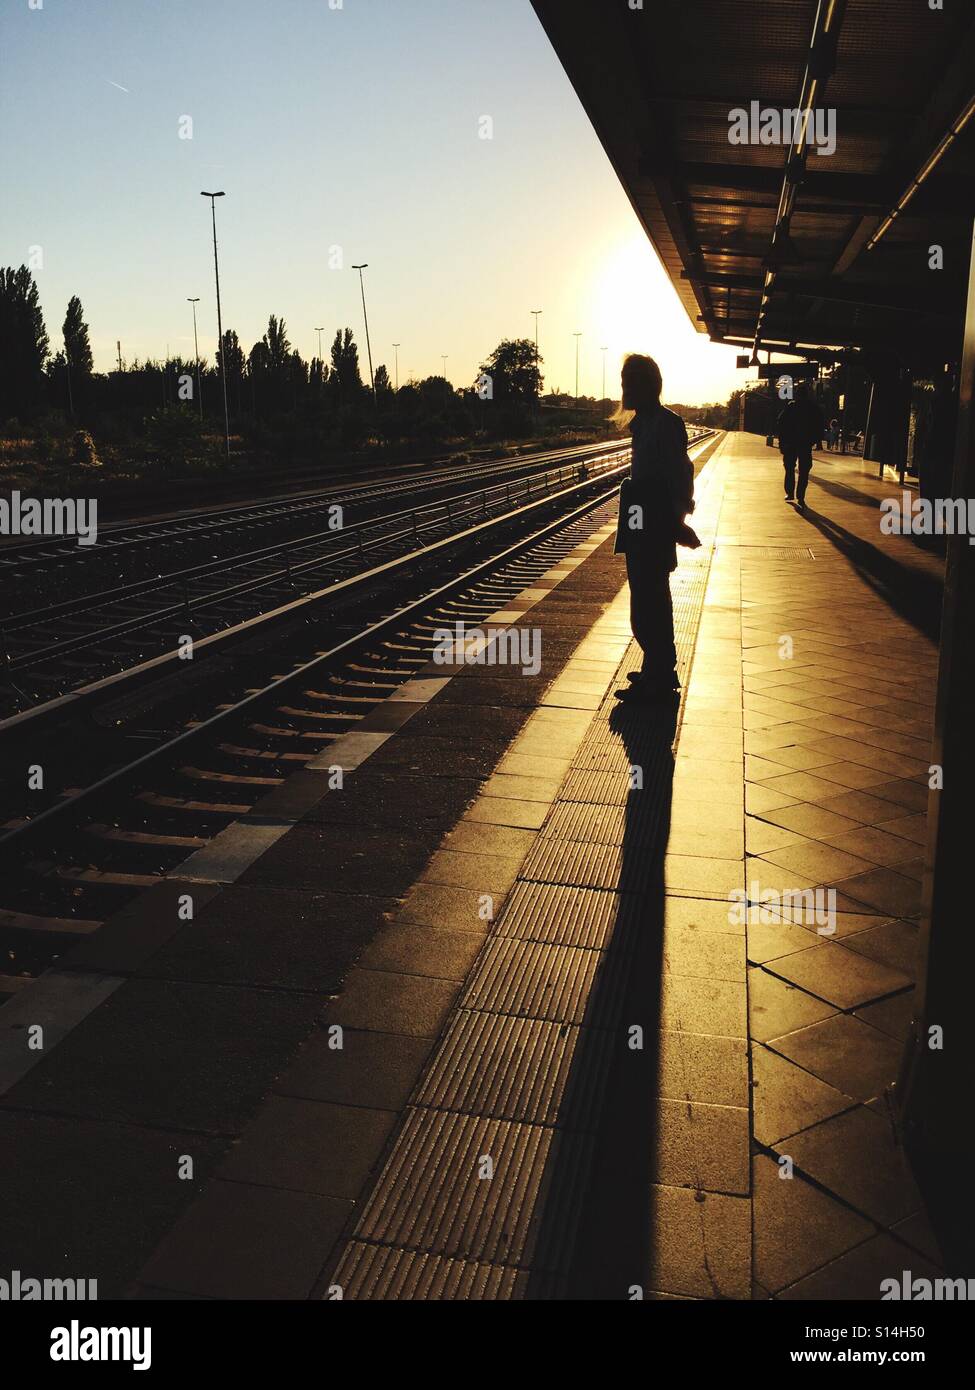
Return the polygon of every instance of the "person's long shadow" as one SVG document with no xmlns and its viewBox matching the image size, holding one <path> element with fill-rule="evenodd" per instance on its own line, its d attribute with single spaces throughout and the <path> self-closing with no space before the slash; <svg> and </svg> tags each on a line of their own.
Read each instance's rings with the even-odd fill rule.
<svg viewBox="0 0 975 1390">
<path fill-rule="evenodd" d="M 871 497 L 850 486 L 825 477 L 815 471 L 815 463 L 809 482 L 844 501 L 849 501 L 866 508 L 879 509 L 879 499 Z"/>
<path fill-rule="evenodd" d="M 850 561 L 857 573 L 892 609 L 937 645 L 940 637 L 943 582 L 939 576 L 904 565 L 878 547 L 856 535 L 807 505 L 801 515 Z M 869 640 L 869 633 L 865 633 L 865 640 Z"/>
<path fill-rule="evenodd" d="M 582 1160 L 553 1166 L 550 1190 L 544 1205 L 538 1249 L 552 1249 L 566 1237 L 565 1223 L 575 1228 L 567 1281 L 560 1296 L 573 1299 L 624 1300 L 640 1297 L 651 1285 L 657 1142 L 655 1118 L 658 1081 L 664 910 L 664 857 L 669 835 L 678 700 L 652 705 L 625 705 L 613 710 L 608 721 L 609 738 L 598 760 L 605 771 L 628 780 L 620 833 L 620 803 L 604 806 L 607 840 L 616 826 L 620 853 L 612 896 L 613 921 L 576 1045 L 565 1093 L 565 1128 L 574 1130 L 573 1112 L 581 1097 L 596 1097 L 586 1105 Z M 573 1194 L 566 1191 L 570 1170 L 578 1187 L 580 1167 L 589 1176 Z M 543 1297 L 544 1276 L 529 1283 L 529 1297 Z"/>
</svg>

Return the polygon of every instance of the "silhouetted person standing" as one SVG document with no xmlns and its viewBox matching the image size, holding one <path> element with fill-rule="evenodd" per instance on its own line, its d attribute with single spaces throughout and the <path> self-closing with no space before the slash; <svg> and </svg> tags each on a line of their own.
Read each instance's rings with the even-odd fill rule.
<svg viewBox="0 0 975 1390">
<path fill-rule="evenodd" d="M 777 421 L 777 430 L 785 474 L 785 497 L 787 501 L 796 500 L 800 509 L 804 508 L 807 483 L 812 464 L 812 449 L 821 445 L 825 418 L 803 383 L 796 388 L 795 397 L 780 414 Z M 798 465 L 798 481 L 796 475 Z"/>
<path fill-rule="evenodd" d="M 626 553 L 633 635 L 643 651 L 642 670 L 630 674 L 631 687 L 616 691 L 617 698 L 628 701 L 648 701 L 679 691 L 669 575 L 677 566 L 676 544 L 696 547 L 701 543 L 684 519 L 693 509 L 693 467 L 687 455 L 687 433 L 682 419 L 659 403 L 663 380 L 655 360 L 634 353 L 626 358 L 622 370 L 622 411 L 635 411 L 630 427 L 633 438 L 630 478 L 622 485 L 616 551 Z"/>
</svg>

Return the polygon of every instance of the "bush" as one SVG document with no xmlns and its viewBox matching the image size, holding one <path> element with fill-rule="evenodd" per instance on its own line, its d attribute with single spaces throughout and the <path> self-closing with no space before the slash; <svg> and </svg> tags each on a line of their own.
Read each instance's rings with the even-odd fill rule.
<svg viewBox="0 0 975 1390">
<path fill-rule="evenodd" d="M 74 465 L 86 468 L 100 468 L 102 464 L 97 452 L 94 440 L 89 432 L 83 429 L 79 429 L 74 432 L 71 442 L 71 461 Z"/>
</svg>

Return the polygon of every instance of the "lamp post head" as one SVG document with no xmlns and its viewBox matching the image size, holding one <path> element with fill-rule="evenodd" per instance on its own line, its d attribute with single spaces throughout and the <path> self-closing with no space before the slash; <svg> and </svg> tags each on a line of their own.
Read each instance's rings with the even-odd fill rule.
<svg viewBox="0 0 975 1390">
<path fill-rule="evenodd" d="M 212 198 L 223 196 L 225 196 L 224 191 L 211 192 L 207 191 L 201 191 L 201 196 L 206 196 Z"/>
<path fill-rule="evenodd" d="M 353 265 L 352 268 L 360 271 L 368 267 L 368 263 L 364 263 L 357 265 Z"/>
</svg>

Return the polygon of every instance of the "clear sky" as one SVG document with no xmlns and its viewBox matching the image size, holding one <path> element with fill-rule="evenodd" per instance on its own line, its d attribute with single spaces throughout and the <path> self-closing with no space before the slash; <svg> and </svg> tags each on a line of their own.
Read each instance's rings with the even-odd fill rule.
<svg viewBox="0 0 975 1390">
<path fill-rule="evenodd" d="M 364 261 L 374 363 L 393 365 L 393 341 L 400 341 L 400 380 L 442 371 L 457 385 L 471 384 L 479 365 L 502 337 L 532 336 L 537 307 L 546 387 L 575 390 L 575 331 L 580 330 L 580 392 L 602 394 L 602 345 L 607 345 L 607 394 L 615 394 L 619 361 L 627 350 L 649 351 L 661 360 L 665 399 L 693 403 L 725 399 L 746 374 L 734 371 L 734 349 L 711 344 L 688 322 L 527 0 L 340 0 L 270 0 L 4 0 L 0 12 L 0 117 L 2 121 L 0 263 L 18 265 L 41 246 L 44 266 L 35 273 L 53 350 L 59 348 L 66 301 L 76 292 L 85 308 L 97 369 L 111 368 L 119 338 L 124 360 L 192 352 L 191 296 L 199 296 L 200 353 L 213 357 L 216 327 L 209 203 L 199 190 L 227 190 L 217 203 L 223 319 L 249 351 L 272 313 L 285 317 L 292 343 L 308 358 L 317 350 L 316 327 L 352 326 L 365 358 L 356 262 Z M 478 138 L 485 115 L 493 121 L 493 139 Z M 344 269 L 329 268 L 333 247 L 340 247 Z"/>
</svg>

